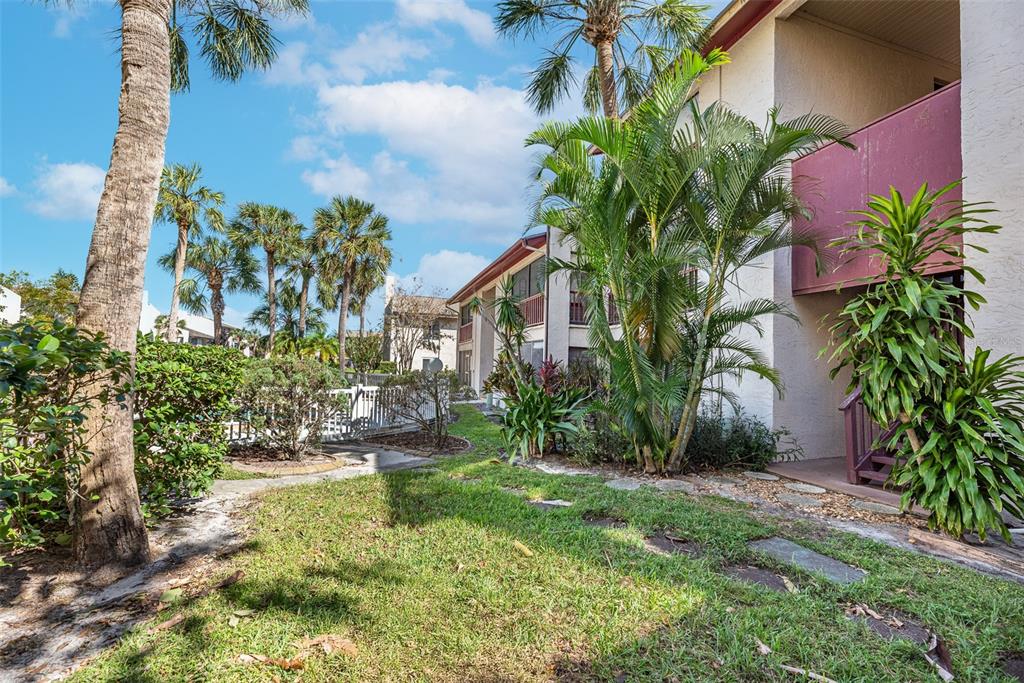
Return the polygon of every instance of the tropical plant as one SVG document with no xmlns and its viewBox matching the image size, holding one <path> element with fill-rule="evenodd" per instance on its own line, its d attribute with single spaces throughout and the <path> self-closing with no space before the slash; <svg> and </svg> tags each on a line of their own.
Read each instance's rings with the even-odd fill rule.
<svg viewBox="0 0 1024 683">
<path fill-rule="evenodd" d="M 229 231 L 232 241 L 242 249 L 260 248 L 264 251 L 267 286 L 266 291 L 268 335 L 267 354 L 274 348 L 277 314 L 277 266 L 295 257 L 302 249 L 302 227 L 290 211 L 270 205 L 248 202 L 239 205 L 237 217 L 232 221 Z"/>
<path fill-rule="evenodd" d="M 249 422 L 258 435 L 258 442 L 278 451 L 287 459 L 300 460 L 309 448 L 319 443 L 324 424 L 345 407 L 345 396 L 333 391 L 341 386 L 339 374 L 326 364 L 292 355 L 266 359 L 256 359 L 250 362 L 240 385 L 236 400 L 245 411 Z"/>
<path fill-rule="evenodd" d="M 621 108 L 630 109 L 638 103 L 654 81 L 672 62 L 682 48 L 695 46 L 703 30 L 702 8 L 679 0 L 503 0 L 499 3 L 495 24 L 499 33 L 510 38 L 529 37 L 542 32 L 555 32 L 557 36 L 531 77 L 527 90 L 528 100 L 539 113 L 548 113 L 576 84 L 574 53 L 581 39 L 594 50 L 593 63 L 583 82 L 583 101 L 592 113 L 602 108 L 606 117 L 617 118 Z"/>
<path fill-rule="evenodd" d="M 358 373 L 369 373 L 379 366 L 383 359 L 383 335 L 379 333 L 372 333 L 348 340 L 347 346 L 353 369 Z"/>
<path fill-rule="evenodd" d="M 190 166 L 174 164 L 166 166 L 162 172 L 154 215 L 156 221 L 174 225 L 177 230 L 177 240 L 170 269 L 174 278 L 171 301 L 168 316 L 167 341 L 176 341 L 175 332 L 179 314 L 180 289 L 186 265 L 187 253 L 190 240 L 198 237 L 202 231 L 201 217 L 209 227 L 219 231 L 224 230 L 224 219 L 220 209 L 224 202 L 223 193 L 215 191 L 204 185 L 199 184 L 202 172 L 198 163 Z"/>
<path fill-rule="evenodd" d="M 75 274 L 59 269 L 44 280 L 32 281 L 26 272 L 16 271 L 0 274 L 0 286 L 4 286 L 18 294 L 21 300 L 21 318 L 29 320 L 59 320 L 67 323 L 74 319 L 79 296 L 80 284 L 79 279 Z"/>
<path fill-rule="evenodd" d="M 531 378 L 527 381 L 518 381 L 515 396 L 505 397 L 506 410 L 502 422 L 502 434 L 510 459 L 517 457 L 542 457 L 557 438 L 566 439 L 577 434 L 579 430 L 579 424 L 584 414 L 583 402 L 586 397 L 583 391 L 578 389 L 569 389 L 556 393 L 549 393 Z"/>
<path fill-rule="evenodd" d="M 985 250 L 966 242 L 972 234 L 993 233 L 1001 229 L 983 219 L 989 208 L 945 198 L 958 182 L 930 193 L 926 183 L 907 201 L 892 187 L 888 196 L 872 195 L 853 235 L 833 243 L 847 254 L 866 253 L 879 265 L 883 278 L 852 298 L 837 315 L 831 326 L 833 378 L 844 368 L 851 369 L 851 389 L 859 387 L 865 408 L 876 424 L 892 426 L 886 446 L 897 455 L 890 481 L 905 488 L 901 502 L 906 509 L 916 503 L 930 509 L 929 523 L 958 537 L 973 529 L 983 538 L 990 528 L 1009 538 L 1002 511 L 1021 516 L 1024 499 L 1024 358 L 1008 355 L 989 363 L 990 351 L 978 348 L 969 359 L 960 340 L 973 336 L 965 314 L 965 305 L 977 310 L 985 301 L 979 294 L 923 272 L 928 267 L 946 271 L 961 268 L 982 283 L 985 278 L 962 259 L 967 248 Z"/>
<path fill-rule="evenodd" d="M 134 355 L 142 304 L 144 272 L 169 123 L 170 93 L 188 89 L 189 79 L 187 33 L 191 31 L 214 77 L 234 82 L 247 70 L 268 68 L 276 54 L 271 18 L 308 11 L 307 0 L 162 0 L 120 0 L 121 23 L 114 35 L 119 41 L 120 77 L 118 123 L 90 244 L 76 320 L 81 329 L 103 333 L 113 348 Z M 94 458 L 81 468 L 79 505 L 73 555 L 82 566 L 133 565 L 149 561 L 150 548 L 133 475 L 132 413 L 115 404 L 88 406 L 86 423 Z M 63 5 L 73 4 L 73 0 L 59 0 Z"/>
<path fill-rule="evenodd" d="M 591 347 L 610 373 L 610 404 L 634 442 L 635 454 L 647 472 L 680 470 L 704 394 L 720 391 L 712 381 L 715 377 L 751 372 L 780 386 L 778 377 L 757 348 L 735 333 L 742 326 L 761 332 L 759 318 L 786 312 L 776 303 L 763 298 L 736 299 L 726 291 L 741 270 L 774 251 L 802 242 L 788 231 L 789 220 L 803 209 L 792 193 L 788 178 L 789 160 L 820 145 L 842 139 L 846 129 L 831 117 L 814 115 L 781 123 L 777 110 L 770 110 L 765 130 L 719 103 L 701 110 L 692 98 L 695 81 L 728 58 L 714 49 L 705 56 L 685 51 L 626 121 L 591 117 L 569 124 L 549 124 L 532 135 L 527 143 L 549 147 L 537 170 L 541 186 L 535 221 L 555 227 L 575 242 L 574 260 L 550 259 L 549 270 L 574 277 L 586 303 Z M 611 325 L 620 325 L 621 335 L 612 335 Z M 601 150 L 599 160 L 590 151 Z"/>
<path fill-rule="evenodd" d="M 228 447 L 224 424 L 233 412 L 232 399 L 242 376 L 245 358 L 238 350 L 214 346 L 191 346 L 142 337 L 137 350 L 133 408 L 137 415 L 134 433 L 136 475 L 145 514 L 149 516 L 162 516 L 170 513 L 175 498 L 198 496 L 207 490 L 221 469 Z"/>
<path fill-rule="evenodd" d="M 314 239 L 323 253 L 322 268 L 319 276 L 321 300 L 329 308 L 337 308 L 339 313 L 338 328 L 338 364 L 344 370 L 346 363 L 346 350 L 347 320 L 351 305 L 358 264 L 362 259 L 375 259 L 381 263 L 390 263 L 391 251 L 387 244 L 391 237 L 387 218 L 375 210 L 374 205 L 351 196 L 345 197 L 335 196 L 327 207 L 318 208 L 314 215 Z"/>
<path fill-rule="evenodd" d="M 259 293 L 261 289 L 257 275 L 258 263 L 248 249 L 239 249 L 231 242 L 221 237 L 210 235 L 191 245 L 187 253 L 186 266 L 195 276 L 180 279 L 177 289 L 183 307 L 196 314 L 202 315 L 209 309 L 212 315 L 214 344 L 225 345 L 226 340 L 223 329 L 223 315 L 226 307 L 224 293 Z M 177 251 L 163 255 L 159 260 L 159 264 L 166 269 L 176 268 Z"/>
<path fill-rule="evenodd" d="M 532 376 L 535 368 L 522 358 L 522 347 L 526 339 L 525 331 L 526 320 L 520 305 L 520 297 L 515 293 L 513 278 L 510 274 L 499 283 L 497 294 L 492 301 L 487 302 L 475 296 L 468 304 L 471 311 L 481 316 L 485 322 L 493 328 L 500 346 L 495 362 L 495 371 L 502 371 L 492 384 L 497 389 L 510 391 L 505 396 L 512 396 L 519 384 L 528 381 Z"/>
<path fill-rule="evenodd" d="M 299 331 L 302 319 L 301 292 L 288 280 L 279 280 L 276 301 L 276 318 L 272 326 L 276 329 L 274 351 L 297 348 L 298 340 L 302 340 Z M 311 305 L 307 302 L 305 313 L 306 334 L 320 335 L 326 332 L 327 326 L 324 320 L 325 309 L 316 305 Z M 264 303 L 254 309 L 247 318 L 247 324 L 270 330 L 271 325 L 269 315 L 269 303 Z"/>
<path fill-rule="evenodd" d="M 33 546 L 67 532 L 79 487 L 81 469 L 91 456 L 84 415 L 89 405 L 104 401 L 121 402 L 129 370 L 128 355 L 111 350 L 101 336 L 80 331 L 59 321 L 24 322 L 0 329 L 0 546 L 6 549 Z"/>
<path fill-rule="evenodd" d="M 367 253 L 357 261 L 353 280 L 352 299 L 350 306 L 350 313 L 357 315 L 359 319 L 359 337 L 363 336 L 365 332 L 366 308 L 370 298 L 374 292 L 384 286 L 387 273 L 391 266 L 392 254 L 391 249 L 378 252 Z"/>
<path fill-rule="evenodd" d="M 298 251 L 285 265 L 285 275 L 294 282 L 298 281 L 298 305 L 299 313 L 296 333 L 298 337 L 305 337 L 310 285 L 317 273 L 320 256 L 316 242 L 311 239 L 304 239 Z"/>
</svg>

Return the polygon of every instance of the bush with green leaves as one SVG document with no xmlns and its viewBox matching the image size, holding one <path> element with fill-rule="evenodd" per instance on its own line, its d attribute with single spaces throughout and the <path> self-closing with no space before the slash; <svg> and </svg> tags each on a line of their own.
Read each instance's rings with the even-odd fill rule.
<svg viewBox="0 0 1024 683">
<path fill-rule="evenodd" d="M 549 393 L 532 379 L 517 383 L 515 396 L 505 399 L 506 412 L 503 417 L 502 434 L 510 459 L 517 457 L 542 457 L 557 439 L 567 440 L 577 434 L 584 412 L 585 391 L 577 389 L 568 389 L 555 393 Z"/>
<path fill-rule="evenodd" d="M 1006 356 L 990 362 L 991 351 L 979 348 L 969 358 L 960 339 L 972 337 L 964 303 L 977 310 L 985 301 L 979 294 L 923 273 L 923 269 L 962 269 L 984 283 L 982 275 L 963 261 L 967 237 L 979 233 L 995 233 L 1000 227 L 987 223 L 982 215 L 991 209 L 944 198 L 958 182 L 931 193 L 924 184 L 908 202 L 892 187 L 889 196 L 872 195 L 854 236 L 836 242 L 849 254 L 866 253 L 880 262 L 884 278 L 850 299 L 831 326 L 833 376 L 846 367 L 852 371 L 850 389 L 860 388 L 867 413 L 877 424 L 896 427 L 885 445 L 898 457 L 889 481 L 903 488 L 902 505 L 906 510 L 916 503 L 930 510 L 929 524 L 958 537 L 973 530 L 983 538 L 990 529 L 1010 538 L 1002 512 L 1024 517 L 1024 357 Z"/>
<path fill-rule="evenodd" d="M 630 439 L 605 400 L 593 399 L 586 407 L 584 418 L 581 422 L 578 433 L 569 445 L 569 455 L 580 463 L 589 465 L 605 462 L 620 462 L 634 460 L 633 447 Z"/>
<path fill-rule="evenodd" d="M 346 352 L 354 370 L 358 373 L 368 373 L 379 367 L 383 360 L 383 335 L 375 332 L 367 335 L 348 338 L 346 342 Z"/>
<path fill-rule="evenodd" d="M 692 470 L 711 468 L 716 469 L 736 467 L 752 470 L 763 470 L 770 462 L 797 458 L 803 450 L 789 438 L 789 432 L 784 429 L 772 429 L 755 417 L 739 411 L 726 417 L 719 412 L 704 410 L 698 417 L 693 437 L 689 443 L 685 455 L 685 468 Z"/>
<path fill-rule="evenodd" d="M 374 373 L 381 374 L 393 374 L 397 373 L 397 364 L 393 361 L 380 361 L 373 371 Z"/>
<path fill-rule="evenodd" d="M 460 385 L 457 374 L 449 370 L 443 370 L 435 373 L 423 371 L 413 371 L 391 378 L 381 390 L 387 394 L 392 402 L 392 410 L 397 417 L 413 422 L 424 432 L 431 435 L 435 448 L 442 448 L 446 445 L 448 434 L 448 426 L 451 420 L 451 401 L 459 392 Z"/>
<path fill-rule="evenodd" d="M 103 386 L 124 387 L 129 367 L 127 355 L 111 350 L 102 338 L 56 321 L 17 324 L 0 328 L 0 546 L 8 549 L 33 546 L 67 533 L 79 468 L 90 456 L 85 439 L 86 410 L 93 402 L 124 401 L 124 394 L 98 390 Z M 98 380 L 111 376 L 112 384 L 106 385 Z"/>
<path fill-rule="evenodd" d="M 224 424 L 233 414 L 232 400 L 248 359 L 238 350 L 217 346 L 196 346 L 165 342 L 148 336 L 140 338 L 136 359 L 134 440 L 135 446 L 135 471 L 145 514 L 150 517 L 168 514 L 174 498 L 195 496 L 207 491 L 221 469 L 228 447 Z"/>
<path fill-rule="evenodd" d="M 335 390 L 342 388 L 337 369 L 318 361 L 294 356 L 284 356 L 275 358 L 251 360 L 240 384 L 236 400 L 242 415 L 248 420 L 257 435 L 257 443 L 278 451 L 286 459 L 300 460 L 310 448 L 319 443 L 325 423 L 346 407 L 346 397 Z"/>
</svg>

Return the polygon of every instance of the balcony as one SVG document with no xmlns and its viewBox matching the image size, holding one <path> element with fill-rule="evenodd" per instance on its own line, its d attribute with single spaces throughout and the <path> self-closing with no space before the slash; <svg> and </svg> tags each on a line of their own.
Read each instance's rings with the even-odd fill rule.
<svg viewBox="0 0 1024 683">
<path fill-rule="evenodd" d="M 794 219 L 794 233 L 811 235 L 822 252 L 832 258 L 820 275 L 816 273 L 814 256 L 810 249 L 799 247 L 792 249 L 792 291 L 795 296 L 860 284 L 861 279 L 881 276 L 880 264 L 866 252 L 840 262 L 837 251 L 826 246 L 833 240 L 855 233 L 852 211 L 865 209 L 868 194 L 887 194 L 891 184 L 908 198 L 926 181 L 932 189 L 938 189 L 962 177 L 960 137 L 960 85 L 958 81 L 915 101 L 854 132 L 849 140 L 857 147 L 853 150 L 833 144 L 793 161 L 793 186 L 795 194 L 810 208 L 812 219 Z M 925 271 L 936 273 L 958 270 L 959 266 L 937 264 Z M 961 198 L 959 187 L 946 196 L 951 200 Z"/>
<path fill-rule="evenodd" d="M 473 338 L 473 323 L 472 322 L 460 325 L 458 332 L 458 343 L 470 342 Z"/>
<path fill-rule="evenodd" d="M 586 303 L 586 299 L 583 295 L 576 292 L 571 292 L 569 303 L 569 323 L 575 325 L 587 325 Z"/>
<path fill-rule="evenodd" d="M 544 323 L 544 309 L 545 300 L 543 292 L 541 292 L 522 300 L 519 304 L 521 310 L 527 327 Z"/>
</svg>

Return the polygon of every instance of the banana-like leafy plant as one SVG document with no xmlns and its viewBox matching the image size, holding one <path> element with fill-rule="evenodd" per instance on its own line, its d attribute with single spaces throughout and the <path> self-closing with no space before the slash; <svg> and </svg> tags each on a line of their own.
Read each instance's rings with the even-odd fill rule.
<svg viewBox="0 0 1024 683">
<path fill-rule="evenodd" d="M 844 368 L 852 370 L 851 389 L 859 386 L 866 411 L 877 424 L 896 426 L 885 445 L 898 456 L 889 481 L 903 488 L 902 507 L 918 504 L 931 510 L 929 524 L 958 537 L 973 530 L 983 538 L 990 529 L 1010 538 L 1001 514 L 1004 510 L 1021 517 L 1024 500 L 1024 357 L 1006 356 L 989 363 L 991 352 L 980 348 L 968 359 L 961 340 L 973 337 L 965 307 L 976 310 L 985 302 L 980 294 L 926 273 L 961 268 L 983 283 L 983 276 L 962 260 L 967 249 L 985 250 L 964 241 L 972 234 L 993 233 L 1001 229 L 983 219 L 993 209 L 945 198 L 958 182 L 930 193 L 925 183 L 908 202 L 892 187 L 888 196 L 872 195 L 853 235 L 833 243 L 847 254 L 867 253 L 880 262 L 883 277 L 847 303 L 830 326 L 832 378 Z"/>
<path fill-rule="evenodd" d="M 577 435 L 584 412 L 583 403 L 587 393 L 580 389 L 568 389 L 555 393 L 549 393 L 532 379 L 518 382 L 516 396 L 507 400 L 502 432 L 509 457 L 539 457 L 549 450 L 549 444 L 558 436 L 565 438 Z"/>
</svg>

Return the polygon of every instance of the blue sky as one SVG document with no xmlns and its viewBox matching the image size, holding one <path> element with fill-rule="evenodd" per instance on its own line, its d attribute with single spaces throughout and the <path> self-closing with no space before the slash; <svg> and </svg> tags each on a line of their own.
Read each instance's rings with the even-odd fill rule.
<svg viewBox="0 0 1024 683">
<path fill-rule="evenodd" d="M 503 250 L 525 227 L 531 153 L 521 142 L 539 121 L 522 98 L 524 78 L 540 54 L 540 43 L 513 44 L 495 37 L 491 24 L 494 4 L 447 1 L 400 0 L 393 2 L 313 2 L 311 17 L 278 25 L 279 59 L 271 72 L 251 74 L 235 85 L 211 80 L 200 62 L 192 61 L 192 92 L 173 97 L 166 161 L 202 164 L 205 182 L 225 193 L 229 212 L 241 201 L 269 202 L 291 209 L 308 225 L 314 209 L 335 194 L 354 194 L 375 203 L 392 221 L 396 276 L 420 278 L 427 290 L 456 288 Z M 6 0 L 0 10 L 0 271 L 19 269 L 41 278 L 60 268 L 82 274 L 96 205 L 116 125 L 119 66 L 114 32 L 120 18 L 114 2 L 80 3 L 75 11 L 45 8 L 37 2 Z M 173 228 L 158 223 L 153 230 L 145 283 L 153 304 L 166 311 L 172 279 L 155 261 L 173 247 Z M 228 320 L 236 322 L 256 305 L 251 297 L 229 297 Z M 551 116 L 565 118 L 578 114 L 579 106 L 569 101 Z"/>
</svg>

